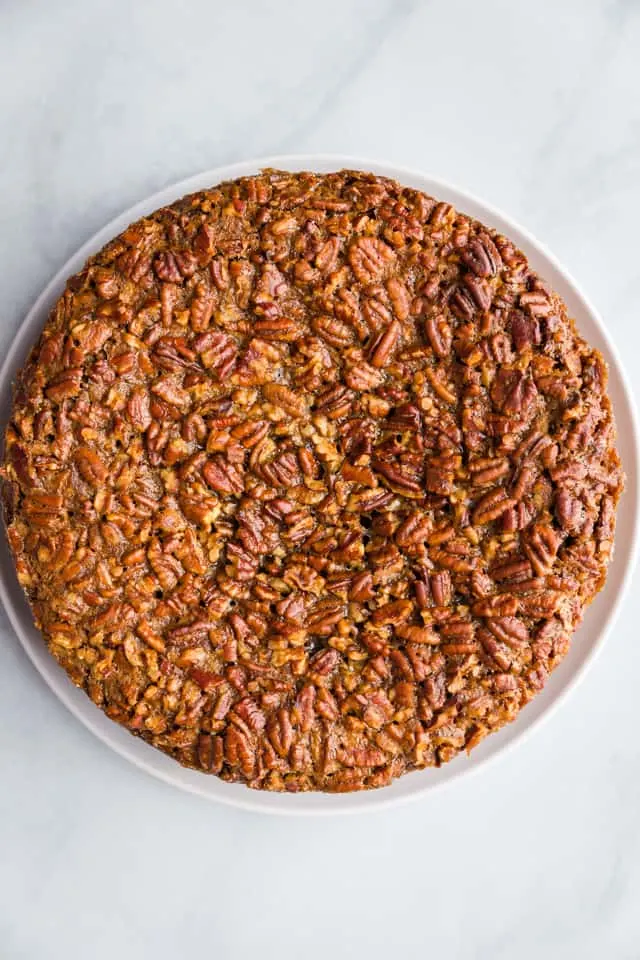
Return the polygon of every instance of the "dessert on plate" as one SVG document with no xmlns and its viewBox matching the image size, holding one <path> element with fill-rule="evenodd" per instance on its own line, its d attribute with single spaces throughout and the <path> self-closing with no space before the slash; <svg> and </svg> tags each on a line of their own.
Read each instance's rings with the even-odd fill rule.
<svg viewBox="0 0 640 960">
<path fill-rule="evenodd" d="M 17 381 L 2 470 L 6 526 L 17 572 L 48 650 L 105 714 L 184 765 L 259 789 L 344 791 L 380 787 L 407 772 L 447 762 L 515 718 L 566 654 L 585 609 L 604 582 L 613 546 L 616 505 L 623 485 L 603 358 L 582 339 L 562 302 L 509 240 L 436 199 L 380 176 L 351 170 L 320 175 L 267 170 L 181 199 L 128 227 L 70 279 Z"/>
</svg>

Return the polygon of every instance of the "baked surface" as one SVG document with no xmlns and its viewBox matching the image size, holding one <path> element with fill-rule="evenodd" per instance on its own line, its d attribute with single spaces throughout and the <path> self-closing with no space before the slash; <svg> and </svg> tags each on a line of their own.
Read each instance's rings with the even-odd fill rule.
<svg viewBox="0 0 640 960">
<path fill-rule="evenodd" d="M 266 171 L 182 199 L 129 227 L 70 280 L 17 382 L 3 465 L 5 517 L 18 574 L 48 648 L 72 678 L 106 714 L 183 764 L 261 789 L 343 791 L 381 786 L 407 771 L 448 761 L 518 715 L 566 653 L 585 608 L 604 583 L 622 482 L 603 358 L 578 335 L 564 305 L 507 239 L 434 199 L 382 177 L 351 171 L 322 175 Z"/>
</svg>

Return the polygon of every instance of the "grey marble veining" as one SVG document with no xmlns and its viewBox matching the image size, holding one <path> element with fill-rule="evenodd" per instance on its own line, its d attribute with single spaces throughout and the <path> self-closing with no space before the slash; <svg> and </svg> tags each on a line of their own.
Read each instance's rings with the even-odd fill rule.
<svg viewBox="0 0 640 960">
<path fill-rule="evenodd" d="M 288 151 L 350 153 L 416 167 L 466 187 L 510 213 L 540 237 L 572 271 L 602 312 L 629 367 L 639 358 L 640 72 L 640 4 L 635 0 L 542 0 L 530 5 L 506 0 L 349 0 L 244 2 L 145 0 L 5 0 L 0 5 L 0 274 L 2 286 L 1 350 L 9 344 L 22 316 L 52 274 L 81 243 L 119 211 L 171 181 L 224 162 Z M 600 659 L 557 716 L 513 753 L 475 777 L 409 806 L 359 818 L 312 821 L 266 819 L 211 805 L 155 782 L 98 743 L 54 698 L 28 663 L 3 613 L 0 617 L 0 952 L 2 960 L 102 960 L 213 955 L 230 960 L 313 957 L 446 956 L 452 960 L 637 960 L 640 956 L 640 876 L 638 694 L 640 600 L 633 594 Z"/>
</svg>

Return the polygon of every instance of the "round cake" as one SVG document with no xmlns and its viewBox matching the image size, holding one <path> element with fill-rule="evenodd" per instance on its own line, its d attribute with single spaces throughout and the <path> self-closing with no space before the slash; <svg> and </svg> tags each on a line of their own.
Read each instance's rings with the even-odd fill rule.
<svg viewBox="0 0 640 960">
<path fill-rule="evenodd" d="M 16 384 L 2 470 L 6 525 L 18 575 L 50 653 L 108 716 L 185 765 L 262 790 L 347 791 L 384 786 L 408 771 L 443 764 L 516 717 L 565 655 L 585 609 L 605 581 L 622 478 L 603 358 L 580 337 L 562 302 L 509 240 L 444 203 L 385 178 L 352 170 L 322 175 L 269 170 L 189 196 L 133 224 L 70 279 Z"/>
</svg>

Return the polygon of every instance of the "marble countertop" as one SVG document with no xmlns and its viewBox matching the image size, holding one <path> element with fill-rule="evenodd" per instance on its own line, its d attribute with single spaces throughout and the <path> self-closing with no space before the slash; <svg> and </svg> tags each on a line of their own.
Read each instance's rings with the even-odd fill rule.
<svg viewBox="0 0 640 960">
<path fill-rule="evenodd" d="M 541 238 L 570 269 L 601 311 L 629 367 L 640 357 L 640 285 L 637 225 L 640 208 L 640 6 L 637 0 L 543 0 L 530 5 L 503 0 L 349 0 L 245 2 L 145 0 L 6 0 L 0 6 L 0 258 L 3 295 L 0 349 L 6 349 L 26 310 L 53 273 L 86 238 L 121 210 L 163 186 L 194 172 L 242 158 L 289 152 L 347 152 L 411 166 L 459 184 L 507 211 Z M 3 960 L 103 960 L 211 955 L 231 960 L 307 957 L 370 958 L 445 955 L 452 960 L 636 960 L 640 955 L 640 763 L 638 699 L 640 594 L 629 596 L 616 629 L 586 680 L 551 720 L 513 752 L 472 778 L 407 806 L 360 817 L 308 820 L 269 819 L 211 804 L 158 783 L 98 743 L 49 692 L 26 659 L 4 614 L 0 613 L 0 953 Z"/>
</svg>

